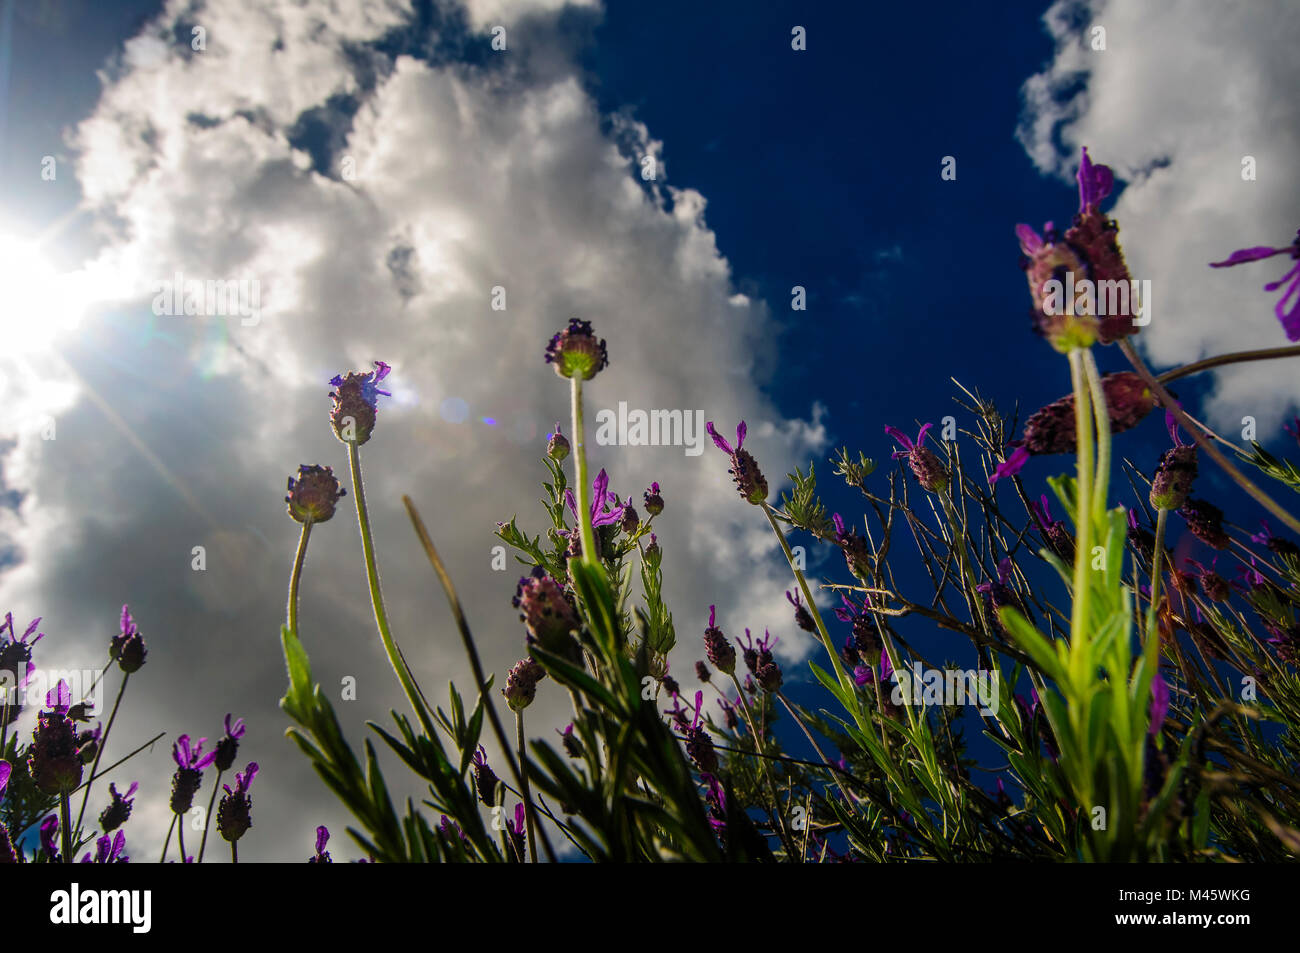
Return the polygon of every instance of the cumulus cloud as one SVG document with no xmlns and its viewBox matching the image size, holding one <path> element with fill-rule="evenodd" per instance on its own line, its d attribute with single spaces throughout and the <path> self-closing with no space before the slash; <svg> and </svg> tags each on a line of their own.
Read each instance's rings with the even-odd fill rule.
<svg viewBox="0 0 1300 953">
<path fill-rule="evenodd" d="M 752 449 L 772 482 L 827 444 L 820 409 L 788 419 L 762 393 L 774 365 L 772 319 L 762 302 L 738 294 L 698 191 L 641 178 L 639 157 L 661 150 L 643 124 L 601 116 L 574 67 L 555 54 L 567 44 L 547 3 L 506 5 L 523 16 L 511 33 L 510 55 L 472 66 L 449 57 L 393 54 L 413 15 L 401 2 L 349 4 L 345 12 L 281 0 L 172 4 L 106 68 L 98 107 L 70 133 L 86 207 L 103 243 L 94 266 L 116 276 L 115 304 L 91 317 L 65 352 L 76 395 L 62 400 L 56 441 L 26 431 L 7 444 L 5 481 L 28 494 L 6 524 L 21 561 L 0 576 L 5 606 L 46 619 L 41 663 L 78 669 L 101 660 L 122 602 L 129 600 L 152 650 L 115 731 L 114 751 L 157 730 L 214 737 L 227 710 L 249 721 L 243 758 L 258 760 L 253 833 L 240 854 L 251 860 L 307 857 L 317 822 L 341 832 L 347 818 L 281 733 L 287 720 L 275 707 L 285 682 L 277 635 L 297 527 L 283 514 L 282 486 L 300 462 L 330 464 L 346 479 L 346 456 L 327 426 L 329 376 L 382 358 L 394 366 L 375 436 L 362 452 L 386 593 L 399 642 L 432 699 L 448 679 L 471 683 L 449 616 L 398 501 L 404 492 L 415 498 L 460 588 L 487 666 L 500 678 L 522 652 L 522 630 L 509 604 L 518 572 L 491 570 L 495 523 L 518 513 L 523 527 L 542 532 L 540 453 L 553 422 L 567 419 L 568 389 L 541 360 L 545 341 L 574 314 L 591 319 L 609 343 L 612 365 L 588 388 L 589 414 L 603 407 L 700 409 L 724 431 L 747 418 Z M 790 581 L 762 515 L 736 497 L 723 456 L 710 445 L 697 457 L 678 447 L 592 447 L 619 494 L 634 497 L 657 479 L 668 506 L 657 522 L 680 647 L 672 670 L 687 679 L 711 602 L 728 631 L 771 626 L 792 658 L 810 650 L 782 596 Z M 359 746 L 365 721 L 403 705 L 374 630 L 355 525 L 348 508 L 314 531 L 305 574 L 301 628 L 319 680 L 335 695 L 344 675 L 357 678 L 357 701 L 335 703 Z M 152 314 L 153 288 L 181 273 L 185 280 L 255 280 L 261 297 L 258 318 Z M 143 784 L 133 852 L 156 856 L 166 824 L 168 752 L 162 745 L 123 771 Z M 565 700 L 542 691 L 530 724 L 538 736 L 563 723 Z M 503 5 L 473 2 L 468 22 L 481 28 Z M 206 28 L 206 50 L 190 49 L 191 26 Z M 499 288 L 507 309 L 490 307 Z"/>
<path fill-rule="evenodd" d="M 1113 210 L 1132 275 L 1153 281 L 1154 319 L 1139 337 L 1151 359 L 1165 366 L 1228 351 L 1286 345 L 1286 338 L 1272 311 L 1276 296 L 1261 289 L 1286 271 L 1285 259 L 1218 271 L 1206 266 L 1245 246 L 1290 244 L 1300 223 L 1296 170 L 1300 152 L 1300 63 L 1293 54 L 1300 37 L 1300 8 L 1287 3 L 1225 2 L 1108 3 L 1103 0 L 1058 0 L 1043 18 L 1057 48 L 1052 62 L 1023 87 L 1025 111 L 1018 136 L 1040 170 L 1067 178 L 1076 170 L 1080 145 L 1114 168 L 1125 186 Z M 1209 409 L 1210 420 L 1226 428 L 1239 427 L 1242 415 L 1255 416 L 1263 439 L 1280 432 L 1284 416 L 1300 402 L 1300 388 L 1292 361 L 1233 366 L 1217 372 Z M 1254 158 L 1255 179 L 1243 179 L 1245 157 Z M 1096 28 L 1104 28 L 1105 50 L 1095 50 Z"/>
</svg>

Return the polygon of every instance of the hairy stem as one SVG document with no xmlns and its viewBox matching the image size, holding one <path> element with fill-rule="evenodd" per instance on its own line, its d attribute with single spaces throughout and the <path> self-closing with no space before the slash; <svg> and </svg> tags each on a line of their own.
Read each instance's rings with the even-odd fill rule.
<svg viewBox="0 0 1300 953">
<path fill-rule="evenodd" d="M 594 568 L 598 567 L 593 526 L 588 495 L 591 491 L 588 479 L 588 467 L 585 450 L 582 380 L 578 374 L 571 378 L 571 398 L 573 443 L 572 448 L 575 461 L 575 501 L 581 534 L 583 562 Z"/>
<path fill-rule="evenodd" d="M 287 606 L 287 619 L 289 630 L 298 637 L 298 619 L 299 585 L 309 539 L 313 523 L 311 519 L 307 519 L 302 525 L 289 584 Z M 354 475 L 354 484 L 358 482 L 356 473 Z"/>
</svg>

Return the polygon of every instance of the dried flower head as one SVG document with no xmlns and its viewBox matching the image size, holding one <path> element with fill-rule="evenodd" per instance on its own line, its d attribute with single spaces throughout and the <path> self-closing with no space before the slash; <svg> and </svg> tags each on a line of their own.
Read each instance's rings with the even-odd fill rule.
<svg viewBox="0 0 1300 953">
<path fill-rule="evenodd" d="M 287 481 L 288 494 L 285 498 L 289 515 L 296 521 L 302 523 L 319 523 L 327 521 L 334 515 L 336 504 L 346 493 L 328 466 L 310 465 L 300 465 L 297 478 L 289 477 Z"/>
<path fill-rule="evenodd" d="M 545 362 L 553 364 L 557 375 L 566 378 L 578 378 L 585 381 L 590 380 L 609 363 L 605 340 L 596 338 L 590 322 L 573 317 L 565 329 L 555 334 L 546 348 Z"/>
</svg>

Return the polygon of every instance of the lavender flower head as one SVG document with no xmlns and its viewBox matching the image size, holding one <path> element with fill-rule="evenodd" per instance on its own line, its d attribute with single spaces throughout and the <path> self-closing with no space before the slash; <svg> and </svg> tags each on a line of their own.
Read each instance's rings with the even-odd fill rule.
<svg viewBox="0 0 1300 953">
<path fill-rule="evenodd" d="M 649 516 L 653 517 L 659 515 L 663 510 L 664 506 L 664 502 L 662 498 L 659 483 L 653 482 L 649 488 L 643 492 L 643 504 Z"/>
<path fill-rule="evenodd" d="M 870 547 L 866 539 L 860 535 L 846 530 L 841 514 L 835 513 L 832 518 L 836 533 L 836 542 L 844 554 L 847 567 L 852 575 L 864 583 L 869 582 L 874 572 Z M 901 451 L 900 455 L 907 455 L 907 451 Z M 809 622 L 813 621 L 809 615 Z"/>
<path fill-rule="evenodd" d="M 67 716 L 71 705 L 71 696 L 68 684 L 61 679 L 55 688 L 47 693 L 45 704 L 48 710 L 38 715 L 38 721 L 29 750 L 28 761 L 29 772 L 38 789 L 48 795 L 56 795 L 70 792 L 81 784 L 83 764 L 78 749 L 78 739 L 73 721 Z"/>
<path fill-rule="evenodd" d="M 949 481 L 949 473 L 946 467 L 933 452 L 924 446 L 925 437 L 933 424 L 927 423 L 922 425 L 914 442 L 905 434 L 896 428 L 889 426 L 885 427 L 886 432 L 902 446 L 902 450 L 895 451 L 892 455 L 894 459 L 906 458 L 909 466 L 920 485 L 928 491 L 939 493 L 947 488 Z"/>
<path fill-rule="evenodd" d="M 474 784 L 479 798 L 485 806 L 492 807 L 496 802 L 495 797 L 499 779 L 488 763 L 485 748 L 480 744 L 472 757 Z"/>
<path fill-rule="evenodd" d="M 326 826 L 321 825 L 317 827 L 315 843 L 315 855 L 308 860 L 309 863 L 333 863 L 326 846 L 329 840 L 330 834 Z"/>
<path fill-rule="evenodd" d="M 361 446 L 370 439 L 376 420 L 378 397 L 392 394 L 377 387 L 390 373 L 391 367 L 383 361 L 375 361 L 375 370 L 368 372 L 350 372 L 345 375 L 337 375 L 329 381 L 335 389 L 330 395 L 334 403 L 331 413 L 331 422 L 337 436 L 341 441 Z"/>
<path fill-rule="evenodd" d="M 216 757 L 216 750 L 205 755 L 201 753 L 206 738 L 199 739 L 196 745 L 191 746 L 190 736 L 186 734 L 180 736 L 173 746 L 173 757 L 178 767 L 173 777 L 170 805 L 174 813 L 182 815 L 191 809 L 194 796 L 201 785 L 203 769 L 212 764 Z"/>
<path fill-rule="evenodd" d="M 1278 255 L 1289 254 L 1297 263 L 1279 279 L 1264 286 L 1263 290 L 1273 292 L 1287 285 L 1275 306 L 1275 314 L 1290 341 L 1300 341 L 1300 230 L 1296 237 L 1291 245 L 1278 247 L 1259 246 L 1241 249 L 1234 252 L 1224 261 L 1211 263 L 1209 267 L 1222 268 L 1261 260 Z"/>
<path fill-rule="evenodd" d="M 128 863 L 130 858 L 122 853 L 125 847 L 125 831 L 118 830 L 116 835 L 110 836 L 107 832 L 96 841 L 96 851 L 92 861 L 92 856 L 89 852 L 83 856 L 82 862 L 103 864 L 114 863 Z"/>
<path fill-rule="evenodd" d="M 1178 510 L 1186 502 L 1198 470 L 1195 444 L 1183 443 L 1176 419 L 1171 412 L 1166 411 L 1166 421 L 1174 447 L 1163 453 L 1153 476 L 1149 498 L 1152 506 L 1160 510 Z"/>
<path fill-rule="evenodd" d="M 577 612 L 571 597 L 560 584 L 540 567 L 535 567 L 532 574 L 520 579 L 512 603 L 520 612 L 520 620 L 526 624 L 529 641 L 538 643 L 549 652 L 564 654 L 570 647 L 572 640 L 570 633 L 579 627 Z"/>
<path fill-rule="evenodd" d="M 608 365 L 608 356 L 605 339 L 596 339 L 590 322 L 573 317 L 565 329 L 555 334 L 547 346 L 545 354 L 546 362 L 554 365 L 557 375 L 566 378 L 577 378 L 585 381 L 590 380 L 601 370 Z"/>
<path fill-rule="evenodd" d="M 120 633 L 111 640 L 109 651 L 110 659 L 116 659 L 122 671 L 128 674 L 136 672 L 143 666 L 147 653 L 145 642 L 129 611 L 128 605 L 123 604 L 120 616 Z"/>
<path fill-rule="evenodd" d="M 248 795 L 249 788 L 258 770 L 258 764 L 250 761 L 244 772 L 236 773 L 236 784 L 233 790 L 229 785 L 222 785 L 226 793 L 219 805 L 217 815 L 217 825 L 219 833 L 227 841 L 233 843 L 239 840 L 252 825 L 251 816 L 251 800 Z"/>
<path fill-rule="evenodd" d="M 711 738 L 701 723 L 703 692 L 697 691 L 694 698 L 695 714 L 691 724 L 685 730 L 686 752 L 688 756 L 701 772 L 716 773 L 718 766 L 717 756 Z"/>
<path fill-rule="evenodd" d="M 554 432 L 548 436 L 546 453 L 549 458 L 557 463 L 561 462 L 568 457 L 571 451 L 570 443 L 561 431 L 561 424 L 557 421 Z"/>
<path fill-rule="evenodd" d="M 594 534 L 601 527 L 620 525 L 625 518 L 627 507 L 619 503 L 617 495 L 609 492 L 609 479 L 606 471 L 602 468 L 593 482 L 591 504 L 589 510 Z M 577 509 L 576 498 L 571 489 L 566 489 L 564 498 L 567 506 L 575 521 L 575 528 L 568 533 L 569 544 L 568 557 L 573 558 L 581 556 L 581 534 Z M 595 535 L 598 558 L 601 545 L 599 533 Z"/>
<path fill-rule="evenodd" d="M 510 708 L 516 712 L 521 712 L 531 704 L 535 697 L 537 683 L 546 675 L 545 671 L 537 661 L 529 657 L 517 663 L 508 673 L 503 693 Z"/>
<path fill-rule="evenodd" d="M 60 862 L 61 858 L 58 846 L 60 823 L 57 814 L 50 814 L 41 824 L 39 830 L 39 840 L 48 861 L 52 863 Z"/>
<path fill-rule="evenodd" d="M 730 455 L 731 462 L 730 472 L 742 499 L 754 505 L 764 505 L 768 495 L 768 485 L 755 460 L 749 451 L 743 449 L 743 444 L 747 431 L 746 423 L 742 420 L 738 425 L 736 433 L 736 444 L 734 448 L 723 438 L 717 432 L 712 421 L 706 423 L 706 429 L 719 449 Z"/>
<path fill-rule="evenodd" d="M 109 789 L 111 799 L 110 803 L 99 816 L 99 821 L 101 829 L 106 835 L 121 826 L 129 819 L 133 808 L 133 798 L 139 786 L 138 782 L 133 782 L 125 794 L 121 794 L 116 789 L 114 784 L 110 782 Z"/>
<path fill-rule="evenodd" d="M 801 598 L 798 593 L 793 593 L 787 589 L 786 598 L 794 608 L 795 620 L 796 624 L 801 630 L 812 633 L 816 633 L 816 627 L 814 619 L 806 606 L 802 604 Z"/>
<path fill-rule="evenodd" d="M 219 772 L 225 772 L 233 766 L 238 751 L 239 741 L 245 733 L 246 729 L 243 719 L 238 719 L 231 723 L 232 716 L 229 712 L 224 718 L 224 734 L 218 741 L 215 748 L 213 761 Z"/>
<path fill-rule="evenodd" d="M 42 617 L 35 618 L 28 626 L 21 637 L 16 636 L 12 613 L 6 611 L 3 624 L 0 624 L 0 671 L 12 672 L 18 688 L 23 688 L 35 667 L 31 660 L 31 649 L 45 634 L 39 632 L 34 639 L 28 640 L 38 627 Z"/>
<path fill-rule="evenodd" d="M 287 483 L 288 494 L 285 498 L 289 515 L 299 523 L 321 523 L 333 518 L 337 502 L 346 494 L 346 490 L 333 475 L 331 467 L 315 465 L 300 465 L 297 478 L 289 477 Z"/>
<path fill-rule="evenodd" d="M 704 640 L 706 656 L 716 669 L 727 675 L 734 675 L 736 662 L 736 650 L 719 627 L 715 625 L 716 617 L 715 606 L 710 605 L 709 624 L 704 633 Z"/>
<path fill-rule="evenodd" d="M 19 863 L 19 857 L 15 851 L 6 826 L 0 822 L 0 864 Z M 0 798 L 3 797 L 11 772 L 12 766 L 9 762 L 0 760 Z"/>
</svg>

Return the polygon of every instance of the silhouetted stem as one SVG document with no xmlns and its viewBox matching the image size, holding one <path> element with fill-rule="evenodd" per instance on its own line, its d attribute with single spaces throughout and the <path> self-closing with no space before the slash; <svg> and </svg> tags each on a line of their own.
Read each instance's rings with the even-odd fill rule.
<svg viewBox="0 0 1300 953">
<path fill-rule="evenodd" d="M 124 673 L 108 723 L 99 741 L 89 777 L 85 785 L 85 790 L 76 825 L 76 833 L 80 834 L 81 826 L 90 793 L 91 787 L 96 777 L 96 773 L 114 723 L 125 689 L 130 677 L 130 673 Z"/>
<path fill-rule="evenodd" d="M 207 837 L 211 819 L 213 806 L 218 792 L 220 788 L 221 778 L 225 772 L 218 770 L 216 778 L 205 818 L 205 823 L 197 863 L 201 864 L 204 857 Z M 306 531 L 306 527 L 304 527 L 304 536 Z"/>
<path fill-rule="evenodd" d="M 289 630 L 298 637 L 298 611 L 300 579 L 312 526 L 312 520 L 308 519 L 302 525 L 289 585 L 287 608 L 287 619 Z M 354 483 L 357 482 L 354 475 Z"/>
<path fill-rule="evenodd" d="M 1158 375 L 1156 379 L 1163 384 L 1206 370 L 1229 364 L 1282 358 L 1292 356 L 1300 356 L 1300 345 L 1293 346 L 1234 352 L 1197 361 Z"/>
</svg>

